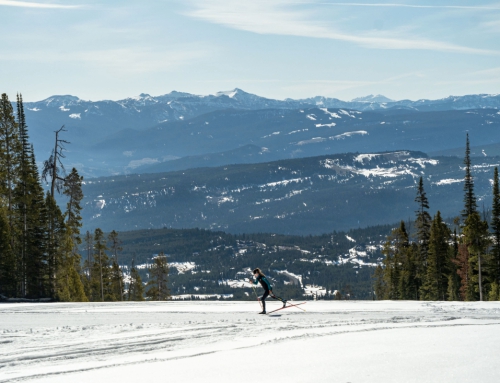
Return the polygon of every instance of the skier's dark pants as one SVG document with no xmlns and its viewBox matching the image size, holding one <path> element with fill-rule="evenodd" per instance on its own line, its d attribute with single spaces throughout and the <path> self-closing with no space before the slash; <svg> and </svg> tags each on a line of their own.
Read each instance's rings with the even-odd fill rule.
<svg viewBox="0 0 500 383">
<path fill-rule="evenodd" d="M 282 299 L 274 295 L 275 294 L 271 295 L 269 290 L 265 290 L 264 294 L 263 295 L 260 299 L 262 303 L 263 309 L 263 311 L 266 311 L 265 303 L 265 299 L 270 295 L 272 298 L 276 300 L 283 301 Z"/>
</svg>

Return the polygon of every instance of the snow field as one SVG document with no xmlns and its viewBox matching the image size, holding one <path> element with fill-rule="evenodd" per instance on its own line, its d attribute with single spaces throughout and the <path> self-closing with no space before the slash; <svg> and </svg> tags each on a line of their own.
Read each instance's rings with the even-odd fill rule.
<svg viewBox="0 0 500 383">
<path fill-rule="evenodd" d="M 496 358 L 500 351 L 500 302 L 433 302 L 309 301 L 303 306 L 307 313 L 291 307 L 265 317 L 257 314 L 260 308 L 256 302 L 131 302 L 72 304 L 0 304 L 0 382 L 131 382 L 150 380 L 185 382 L 226 382 L 260 377 L 277 382 L 497 382 L 500 372 Z M 268 311 L 280 306 L 268 299 Z"/>
</svg>

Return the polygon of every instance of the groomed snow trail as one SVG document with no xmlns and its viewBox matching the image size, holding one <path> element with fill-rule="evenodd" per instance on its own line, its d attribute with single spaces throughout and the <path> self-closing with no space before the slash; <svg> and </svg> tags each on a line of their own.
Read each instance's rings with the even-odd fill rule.
<svg viewBox="0 0 500 383">
<path fill-rule="evenodd" d="M 496 360 L 500 352 L 500 302 L 413 302 L 327 301 L 309 302 L 303 306 L 307 312 L 292 308 L 267 316 L 258 316 L 259 305 L 255 302 L 199 302 L 142 302 L 69 304 L 0 304 L 0 383 L 9 382 L 132 382 L 151 378 L 180 382 L 223 382 L 238 379 L 253 379 L 261 375 L 275 382 L 454 382 L 498 382 L 500 367 Z M 268 304 L 270 310 L 279 306 L 271 300 Z"/>
</svg>

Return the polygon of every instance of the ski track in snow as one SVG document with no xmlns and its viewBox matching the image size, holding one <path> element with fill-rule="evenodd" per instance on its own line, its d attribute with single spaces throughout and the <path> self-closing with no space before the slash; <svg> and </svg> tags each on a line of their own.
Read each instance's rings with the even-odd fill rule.
<svg viewBox="0 0 500 383">
<path fill-rule="evenodd" d="M 254 302 L 143 302 L 33 304 L 0 304 L 0 383 L 39 380 L 62 374 L 68 374 L 67 379 L 71 382 L 73 374 L 116 367 L 197 357 L 213 353 L 239 350 L 297 341 L 306 342 L 310 339 L 328 336 L 384 330 L 389 331 L 420 328 L 487 325 L 500 325 L 500 302 L 467 303 L 449 302 L 331 301 L 309 301 L 304 307 L 307 313 L 291 308 L 263 317 L 256 314 L 260 307 Z M 268 311 L 280 306 L 269 298 Z M 491 328 L 492 333 L 499 334 L 498 328 Z"/>
</svg>

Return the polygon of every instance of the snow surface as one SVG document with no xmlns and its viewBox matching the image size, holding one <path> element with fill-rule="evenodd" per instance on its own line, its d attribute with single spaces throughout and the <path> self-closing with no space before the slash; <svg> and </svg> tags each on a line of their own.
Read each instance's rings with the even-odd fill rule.
<svg viewBox="0 0 500 383">
<path fill-rule="evenodd" d="M 0 304 L 0 382 L 74 383 L 129 382 L 157 381 L 218 383 L 259 377 L 263 380 L 274 382 L 361 382 L 378 383 L 425 382 L 456 383 L 466 382 L 497 383 L 500 373 L 497 357 L 500 351 L 500 302 L 485 302 L 335 301 L 309 301 L 302 307 L 307 311 L 291 308 L 266 316 L 257 315 L 260 308 L 256 302 L 214 301 L 168 302 L 67 303 L 33 304 Z M 268 299 L 268 310 L 278 308 L 281 304 Z"/>
</svg>

